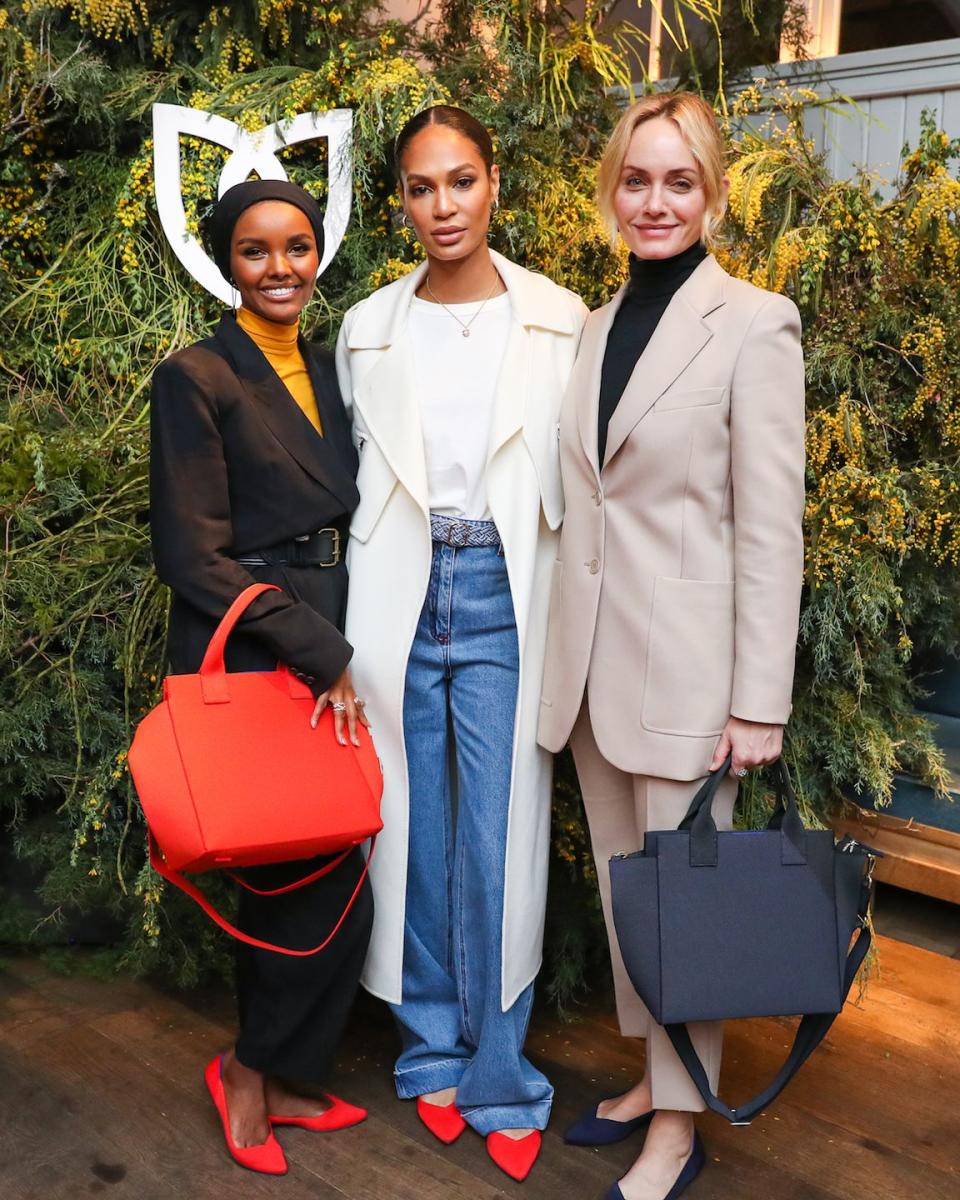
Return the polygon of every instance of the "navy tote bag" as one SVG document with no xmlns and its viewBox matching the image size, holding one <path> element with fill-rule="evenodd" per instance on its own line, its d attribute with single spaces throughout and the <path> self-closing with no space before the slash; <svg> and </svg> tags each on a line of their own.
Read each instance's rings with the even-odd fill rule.
<svg viewBox="0 0 960 1200">
<path fill-rule="evenodd" d="M 713 797 L 730 766 L 730 758 L 699 790 L 678 830 L 647 832 L 643 851 L 610 859 L 613 913 L 618 940 L 631 981 L 653 1017 L 665 1030 L 707 1106 L 735 1124 L 747 1124 L 776 1097 L 825 1036 L 840 1011 L 870 944 L 868 913 L 875 852 L 848 838 L 836 844 L 830 831 L 804 828 L 782 759 L 770 769 L 778 800 L 767 829 L 755 832 L 718 832 L 712 814 Z M 803 1014 L 790 1054 L 774 1081 L 754 1099 L 732 1110 L 712 1092 L 685 1025 L 689 1022 Z"/>
</svg>

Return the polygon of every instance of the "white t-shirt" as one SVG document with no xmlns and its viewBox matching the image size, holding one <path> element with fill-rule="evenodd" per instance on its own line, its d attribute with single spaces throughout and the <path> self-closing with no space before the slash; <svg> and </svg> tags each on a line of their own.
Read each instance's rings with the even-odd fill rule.
<svg viewBox="0 0 960 1200">
<path fill-rule="evenodd" d="M 430 511 L 473 520 L 491 519 L 487 503 L 486 467 L 496 388 L 509 337 L 512 315 L 507 292 L 489 300 L 470 325 L 470 337 L 464 337 L 461 325 L 451 315 L 452 311 L 466 324 L 478 311 L 481 302 L 444 306 L 413 297 L 409 321 L 425 455 Z"/>
</svg>

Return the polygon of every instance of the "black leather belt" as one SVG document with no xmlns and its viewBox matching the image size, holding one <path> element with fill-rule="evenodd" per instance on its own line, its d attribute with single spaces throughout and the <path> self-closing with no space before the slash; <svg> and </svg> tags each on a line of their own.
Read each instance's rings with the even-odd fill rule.
<svg viewBox="0 0 960 1200">
<path fill-rule="evenodd" d="M 283 566 L 328 568 L 337 566 L 342 559 L 341 544 L 344 539 L 338 528 L 329 527 L 282 542 L 262 550 L 249 552 L 235 557 L 235 561 L 244 566 L 260 567 L 274 565 Z"/>
</svg>

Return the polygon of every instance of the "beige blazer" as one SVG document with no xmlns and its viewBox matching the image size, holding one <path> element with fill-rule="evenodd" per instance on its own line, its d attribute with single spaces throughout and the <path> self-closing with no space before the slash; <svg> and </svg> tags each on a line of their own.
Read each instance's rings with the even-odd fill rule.
<svg viewBox="0 0 960 1200">
<path fill-rule="evenodd" d="M 719 734 L 731 714 L 746 720 L 785 724 L 790 710 L 803 564 L 804 450 L 804 375 L 798 310 L 790 300 L 733 278 L 708 256 L 675 294 L 641 357 L 610 422 L 605 462 L 597 464 L 598 396 L 606 336 L 624 292 L 589 317 L 561 412 L 559 435 L 566 514 L 553 575 L 538 737 L 542 746 L 557 752 L 566 743 L 586 692 L 597 745 L 608 762 L 631 773 L 688 781 L 705 774 Z"/>
</svg>

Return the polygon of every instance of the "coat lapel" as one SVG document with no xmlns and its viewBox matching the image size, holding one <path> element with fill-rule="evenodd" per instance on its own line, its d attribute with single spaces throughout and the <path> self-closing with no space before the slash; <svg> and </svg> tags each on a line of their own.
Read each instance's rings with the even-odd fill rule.
<svg viewBox="0 0 960 1200">
<path fill-rule="evenodd" d="M 509 337 L 498 377 L 488 448 L 488 462 L 525 426 L 530 388 L 531 357 L 533 330 L 541 329 L 552 333 L 575 335 L 577 330 L 569 305 L 555 286 L 543 277 L 524 270 L 496 252 L 491 251 L 491 258 L 506 286 L 510 301 L 512 318 Z"/>
<path fill-rule="evenodd" d="M 517 433 L 523 429 L 529 375 L 528 330 L 514 318 L 511 322 L 509 337 L 497 381 L 488 446 L 488 462 Z"/>
<path fill-rule="evenodd" d="M 379 355 L 355 389 L 354 401 L 371 434 L 397 478 L 426 512 L 429 504 L 420 410 L 416 390 L 415 370 L 405 329 L 412 299 L 428 270 L 425 262 L 405 277 L 371 295 L 363 305 L 347 336 L 349 351 L 379 351 Z M 523 427 L 526 410 L 531 328 L 575 336 L 578 330 L 570 303 L 551 281 L 523 269 L 492 250 L 491 257 L 507 288 L 513 317 L 509 341 L 499 374 L 489 442 L 488 461 Z"/>
<path fill-rule="evenodd" d="M 339 499 L 350 512 L 359 502 L 351 468 L 355 463 L 352 453 L 346 453 L 337 434 L 338 424 L 326 383 L 322 378 L 313 354 L 301 340 L 301 346 L 313 386 L 324 430 L 334 435 L 320 437 L 256 344 L 238 325 L 232 314 L 224 314 L 215 336 L 224 346 L 240 380 L 255 402 L 257 412 L 274 437 L 306 472 Z"/>
<path fill-rule="evenodd" d="M 661 396 L 705 347 L 713 335 L 705 317 L 723 303 L 723 284 L 725 273 L 713 257 L 708 256 L 673 296 L 633 371 L 609 425 L 605 458 L 602 467 L 606 467 L 634 429 Z M 599 375 L 592 394 L 595 426 L 599 388 Z"/>
</svg>

